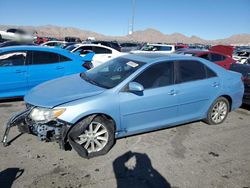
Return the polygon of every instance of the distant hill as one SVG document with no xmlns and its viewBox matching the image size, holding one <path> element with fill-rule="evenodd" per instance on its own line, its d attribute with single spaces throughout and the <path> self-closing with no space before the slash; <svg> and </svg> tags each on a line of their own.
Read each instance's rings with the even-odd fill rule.
<svg viewBox="0 0 250 188">
<path fill-rule="evenodd" d="M 239 44 L 250 45 L 250 34 L 242 34 L 234 35 L 228 38 L 215 40 L 206 40 L 199 37 L 195 36 L 188 37 L 180 33 L 164 34 L 157 30 L 149 28 L 145 30 L 139 31 L 135 31 L 132 35 L 120 36 L 108 36 L 98 33 L 86 30 L 82 30 L 77 28 L 69 27 L 62 27 L 53 25 L 37 26 L 22 26 L 4 25 L 0 25 L 0 30 L 5 30 L 9 28 L 21 28 L 27 30 L 37 31 L 39 36 L 45 36 L 54 37 L 62 39 L 66 36 L 70 36 L 79 37 L 82 39 L 86 39 L 88 37 L 95 37 L 96 39 L 107 40 L 131 41 L 148 42 L 177 43 L 175 42 L 188 43 L 214 44 Z"/>
</svg>

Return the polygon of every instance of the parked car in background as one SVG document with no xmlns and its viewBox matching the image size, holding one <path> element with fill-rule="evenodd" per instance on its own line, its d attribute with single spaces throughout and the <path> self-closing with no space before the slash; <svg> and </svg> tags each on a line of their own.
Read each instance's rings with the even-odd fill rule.
<svg viewBox="0 0 250 188">
<path fill-rule="evenodd" d="M 0 41 L 12 40 L 17 41 L 33 42 L 36 38 L 36 36 L 34 36 L 34 33 L 30 33 L 21 29 L 9 28 L 11 29 L 9 29 L 5 31 L 0 31 Z"/>
<path fill-rule="evenodd" d="M 175 51 L 181 49 L 186 49 L 190 47 L 186 44 L 178 43 L 176 44 L 175 45 Z"/>
<path fill-rule="evenodd" d="M 149 44 L 145 44 L 140 50 L 135 50 L 130 52 L 133 53 L 153 53 L 151 52 L 160 53 L 167 53 L 165 54 L 173 53 L 175 51 L 175 47 L 174 45 L 160 44 L 153 44 L 147 43 Z"/>
<path fill-rule="evenodd" d="M 40 44 L 41 46 L 54 47 L 62 48 L 69 42 L 63 41 L 50 41 Z"/>
<path fill-rule="evenodd" d="M 120 44 L 121 48 L 121 52 L 129 52 L 134 50 L 138 50 L 142 47 L 141 46 L 139 43 L 127 42 L 123 42 L 121 43 Z"/>
<path fill-rule="evenodd" d="M 91 44 L 98 44 L 112 48 L 118 51 L 121 51 L 121 47 L 119 43 L 115 41 L 108 41 L 94 40 L 95 41 L 90 41 Z"/>
<path fill-rule="evenodd" d="M 0 48 L 13 46 L 28 45 L 35 46 L 36 44 L 30 42 L 26 42 L 14 41 L 4 41 L 6 42 L 0 43 Z"/>
<path fill-rule="evenodd" d="M 66 39 L 63 39 L 67 42 L 71 42 L 80 43 L 82 42 L 80 38 L 78 37 L 68 37 L 70 36 L 64 38 Z"/>
<path fill-rule="evenodd" d="M 230 68 L 230 70 L 241 73 L 242 75 L 242 79 L 244 83 L 245 91 L 244 89 L 243 103 L 249 105 L 250 105 L 250 65 L 248 64 L 241 64 L 235 63 L 237 64 L 232 64 Z"/>
<path fill-rule="evenodd" d="M 40 140 L 52 141 L 55 140 L 59 143 L 62 149 L 74 148 L 81 157 L 89 158 L 107 153 L 115 143 L 115 139 L 127 136 L 146 132 L 182 124 L 189 122 L 200 120 L 204 120 L 209 124 L 219 124 L 224 122 L 229 112 L 234 110 L 241 105 L 244 87 L 239 73 L 228 71 L 204 59 L 199 59 L 194 57 L 165 55 L 161 54 L 129 54 L 114 59 L 84 73 L 74 75 L 47 82 L 31 90 L 24 98 L 28 109 L 11 118 L 8 124 L 9 126 L 18 125 L 19 129 L 37 135 Z"/>
<path fill-rule="evenodd" d="M 39 45 L 41 44 L 49 41 L 49 38 L 47 37 L 43 37 L 37 36 L 36 40 L 36 44 L 40 44 Z"/>
<path fill-rule="evenodd" d="M 209 60 L 209 61 L 214 62 L 214 63 L 219 65 L 226 69 L 229 69 L 231 65 L 232 64 L 236 62 L 236 60 L 232 59 L 232 52 L 231 50 L 229 51 L 218 50 L 213 48 L 210 48 L 210 50 L 205 50 L 187 49 L 181 49 L 175 52 L 175 53 L 180 54 L 188 55 L 190 56 L 194 56 Z M 222 53 L 223 52 L 225 53 Z"/>
<path fill-rule="evenodd" d="M 242 49 L 238 51 L 236 51 L 233 55 L 233 59 L 235 59 L 238 63 L 243 64 L 250 64 L 250 49 L 246 48 L 247 49 Z"/>
<path fill-rule="evenodd" d="M 124 54 L 114 49 L 103 45 L 97 44 L 77 44 L 76 43 L 75 48 L 72 49 L 72 45 L 65 49 L 71 49 L 71 52 L 74 53 L 78 53 L 83 57 L 90 52 L 94 52 L 95 54 L 92 60 L 92 63 L 94 67 L 99 66 L 99 65 L 104 63 L 107 61 L 119 56 L 123 55 Z"/>
<path fill-rule="evenodd" d="M 88 55 L 85 60 L 81 57 L 68 52 L 68 51 L 60 49 L 35 46 L 18 46 L 14 47 L 0 48 L 0 99 L 6 98 L 24 96 L 27 92 L 29 90 L 35 86 L 45 81 L 68 75 L 86 71 L 87 70 L 89 61 L 91 61 L 93 54 Z"/>
</svg>

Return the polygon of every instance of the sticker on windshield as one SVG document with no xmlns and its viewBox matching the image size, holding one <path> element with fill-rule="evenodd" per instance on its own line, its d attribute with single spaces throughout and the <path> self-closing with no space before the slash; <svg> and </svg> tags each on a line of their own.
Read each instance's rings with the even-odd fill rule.
<svg viewBox="0 0 250 188">
<path fill-rule="evenodd" d="M 132 61 L 130 61 L 126 63 L 127 65 L 133 67 L 134 68 L 138 66 L 138 64 Z"/>
</svg>

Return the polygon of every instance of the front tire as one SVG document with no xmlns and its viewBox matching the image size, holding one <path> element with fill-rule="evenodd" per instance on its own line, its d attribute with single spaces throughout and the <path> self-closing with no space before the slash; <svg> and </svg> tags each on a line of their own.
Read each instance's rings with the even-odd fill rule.
<svg viewBox="0 0 250 188">
<path fill-rule="evenodd" d="M 211 106 L 209 109 L 206 120 L 204 121 L 210 125 L 215 125 L 220 124 L 224 122 L 229 112 L 230 105 L 227 99 L 223 97 L 220 97 L 215 100 L 215 101 Z"/>
<path fill-rule="evenodd" d="M 114 144 L 115 140 L 114 133 L 114 124 L 112 120 L 110 120 L 103 116 L 92 116 L 87 118 L 86 118 L 76 124 L 69 133 L 69 141 L 71 145 L 77 152 L 80 156 L 86 158 L 90 158 L 105 154 L 111 149 Z"/>
</svg>

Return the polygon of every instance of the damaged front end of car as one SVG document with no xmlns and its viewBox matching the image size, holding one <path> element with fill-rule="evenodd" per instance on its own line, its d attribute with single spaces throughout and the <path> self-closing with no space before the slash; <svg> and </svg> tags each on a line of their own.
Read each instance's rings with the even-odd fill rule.
<svg viewBox="0 0 250 188">
<path fill-rule="evenodd" d="M 4 146 L 9 146 L 8 138 L 9 132 L 12 127 L 17 126 L 20 133 L 27 133 L 32 134 L 37 136 L 40 141 L 44 141 L 49 142 L 54 141 L 58 142 L 61 149 L 66 150 L 72 149 L 71 148 L 67 141 L 67 133 L 71 126 L 70 124 L 59 119 L 57 117 L 61 115 L 65 110 L 64 108 L 58 109 L 53 109 L 38 107 L 27 104 L 27 108 L 23 111 L 17 114 L 10 118 L 6 126 L 5 132 L 2 141 Z"/>
</svg>

